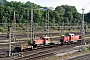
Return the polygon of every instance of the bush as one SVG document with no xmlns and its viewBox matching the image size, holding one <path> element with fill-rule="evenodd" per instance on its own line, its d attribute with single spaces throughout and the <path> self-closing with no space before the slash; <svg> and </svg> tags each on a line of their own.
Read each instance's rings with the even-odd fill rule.
<svg viewBox="0 0 90 60">
<path fill-rule="evenodd" d="M 0 32 L 4 32 L 3 31 L 0 27 Z"/>
<path fill-rule="evenodd" d="M 87 48 L 85 47 L 83 47 L 83 51 L 87 51 Z"/>
<path fill-rule="evenodd" d="M 31 45 L 31 40 L 28 40 L 28 45 Z"/>
</svg>

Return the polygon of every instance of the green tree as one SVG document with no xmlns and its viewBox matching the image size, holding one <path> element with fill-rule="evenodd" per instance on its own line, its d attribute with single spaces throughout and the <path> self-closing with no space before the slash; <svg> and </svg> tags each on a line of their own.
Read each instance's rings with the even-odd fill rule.
<svg viewBox="0 0 90 60">
<path fill-rule="evenodd" d="M 29 1 L 25 2 L 27 3 L 15 2 L 17 1 L 13 2 L 15 1 L 7 2 L 3 4 L 3 1 L 5 2 L 6 0 L 0 0 L 1 3 L 2 1 L 2 4 L 0 4 L 0 23 L 13 23 L 14 21 L 13 16 L 14 18 L 13 14 L 14 16 L 14 12 L 15 10 L 16 22 L 19 23 L 30 23 L 31 15 L 31 10 L 32 6 L 34 10 L 33 12 L 34 22 L 36 25 L 45 25 L 45 23 L 46 15 L 47 11 L 43 10 L 42 11 L 37 9 L 42 8 L 46 8 L 48 7 L 43 7 L 39 5 L 37 5 L 33 3 L 32 3 Z M 72 23 L 80 23 L 81 19 L 81 14 L 77 12 L 76 8 L 74 7 L 76 6 L 64 5 L 60 5 L 62 6 L 58 6 L 54 9 L 56 10 L 50 10 L 49 8 L 48 12 L 49 10 L 49 24 L 54 25 L 54 24 L 57 25 L 55 24 L 60 25 L 64 20 L 65 23 L 69 23 L 71 19 L 72 21 Z M 85 15 L 85 21 L 89 23 L 90 23 L 89 21 L 90 17 L 88 16 L 90 16 L 90 12 L 86 14 Z"/>
<path fill-rule="evenodd" d="M 4 4 L 8 1 L 4 0 L 0 0 L 0 5 L 3 4 Z"/>
<path fill-rule="evenodd" d="M 59 12 L 60 15 L 64 15 L 65 13 L 65 9 L 61 6 L 57 6 L 55 9 L 55 11 Z"/>
<path fill-rule="evenodd" d="M 65 5 L 61 5 L 61 8 L 62 6 L 65 10 L 65 12 L 68 12 L 69 11 L 73 13 L 75 10 L 77 12 L 76 8 L 74 7 L 76 6 Z"/>
<path fill-rule="evenodd" d="M 85 15 L 85 21 L 88 23 L 90 23 L 90 12 L 86 14 Z"/>
</svg>

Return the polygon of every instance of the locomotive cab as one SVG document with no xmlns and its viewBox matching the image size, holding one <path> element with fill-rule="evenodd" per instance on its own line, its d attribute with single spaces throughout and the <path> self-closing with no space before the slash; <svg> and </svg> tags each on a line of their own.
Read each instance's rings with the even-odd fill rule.
<svg viewBox="0 0 90 60">
<path fill-rule="evenodd" d="M 45 38 L 45 45 L 49 45 L 51 43 L 50 39 L 51 38 L 46 35 L 44 38 Z"/>
</svg>

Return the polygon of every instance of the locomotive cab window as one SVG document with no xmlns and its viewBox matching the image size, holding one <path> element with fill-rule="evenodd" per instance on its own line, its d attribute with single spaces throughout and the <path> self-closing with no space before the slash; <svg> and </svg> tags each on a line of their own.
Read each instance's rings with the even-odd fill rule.
<svg viewBox="0 0 90 60">
<path fill-rule="evenodd" d="M 45 38 L 45 40 L 48 40 L 48 38 Z"/>
<path fill-rule="evenodd" d="M 73 34 L 69 34 L 67 35 L 73 37 L 75 35 Z"/>
</svg>

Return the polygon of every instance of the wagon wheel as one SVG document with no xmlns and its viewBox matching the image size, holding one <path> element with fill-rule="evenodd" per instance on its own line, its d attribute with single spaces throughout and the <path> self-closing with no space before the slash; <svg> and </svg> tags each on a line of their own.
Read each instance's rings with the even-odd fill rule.
<svg viewBox="0 0 90 60">
<path fill-rule="evenodd" d="M 78 40 L 79 45 L 81 42 L 81 40 Z"/>
<path fill-rule="evenodd" d="M 62 39 L 61 44 L 62 45 L 66 44 L 65 43 Z"/>
</svg>

